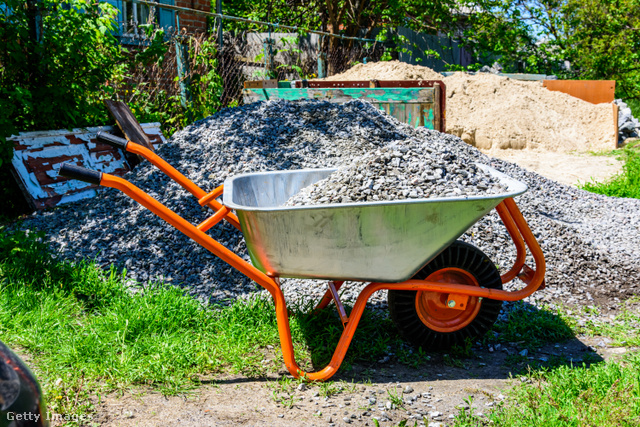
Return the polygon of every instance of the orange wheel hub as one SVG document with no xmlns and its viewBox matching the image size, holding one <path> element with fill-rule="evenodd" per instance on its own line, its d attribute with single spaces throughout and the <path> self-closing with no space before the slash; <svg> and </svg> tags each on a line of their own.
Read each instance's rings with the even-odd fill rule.
<svg viewBox="0 0 640 427">
<path fill-rule="evenodd" d="M 429 328 L 435 331 L 442 332 L 453 332 L 463 328 L 472 322 L 479 312 L 481 305 L 481 301 L 476 297 L 469 297 L 465 307 L 458 307 L 456 310 L 447 306 L 448 293 L 425 291 L 417 291 L 415 303 L 416 311 L 422 322 Z M 435 282 L 479 286 L 478 281 L 468 272 L 458 268 L 444 268 L 429 275 L 425 280 Z"/>
</svg>

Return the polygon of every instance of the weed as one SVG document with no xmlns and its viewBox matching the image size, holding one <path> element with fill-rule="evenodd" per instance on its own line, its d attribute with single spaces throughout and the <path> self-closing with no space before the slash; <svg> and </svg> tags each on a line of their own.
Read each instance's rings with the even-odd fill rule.
<svg viewBox="0 0 640 427">
<path fill-rule="evenodd" d="M 443 357 L 443 362 L 448 366 L 460 368 L 464 369 L 468 369 L 460 359 L 449 354 L 444 354 Z"/>
<path fill-rule="evenodd" d="M 457 344 L 453 345 L 450 352 L 453 357 L 462 358 L 470 358 L 474 356 L 474 353 L 472 348 L 473 344 L 471 338 L 467 337 L 462 345 Z"/>
<path fill-rule="evenodd" d="M 389 400 L 392 404 L 393 405 L 398 408 L 404 409 L 404 401 L 401 396 L 399 396 L 397 391 L 395 390 L 397 389 L 389 389 L 387 392 L 389 399 Z"/>
<path fill-rule="evenodd" d="M 578 327 L 579 331 L 587 335 L 608 337 L 613 340 L 613 344 L 617 346 L 635 347 L 640 345 L 640 336 L 637 331 L 640 326 L 640 313 L 635 309 L 630 309 L 628 301 L 619 314 L 611 318 L 599 318 L 595 317 L 590 319 L 582 326 Z"/>
<path fill-rule="evenodd" d="M 474 414 L 475 410 L 473 407 L 473 397 L 469 396 L 467 398 L 463 399 L 465 403 L 464 407 L 460 408 L 453 425 L 456 427 L 472 427 L 483 425 L 487 422 Z"/>
<path fill-rule="evenodd" d="M 319 383 L 320 388 L 319 392 L 321 396 L 326 397 L 330 397 L 339 393 L 342 391 L 342 387 L 334 381 L 327 381 Z"/>
<path fill-rule="evenodd" d="M 429 361 L 431 358 L 420 346 L 417 350 L 407 344 L 401 343 L 395 355 L 399 362 L 415 369 L 421 365 Z"/>
<path fill-rule="evenodd" d="M 583 189 L 594 193 L 603 194 L 609 196 L 629 198 L 640 198 L 640 143 L 631 144 L 619 151 L 619 156 L 624 162 L 622 173 L 615 176 L 607 182 L 591 182 L 579 185 Z"/>
</svg>

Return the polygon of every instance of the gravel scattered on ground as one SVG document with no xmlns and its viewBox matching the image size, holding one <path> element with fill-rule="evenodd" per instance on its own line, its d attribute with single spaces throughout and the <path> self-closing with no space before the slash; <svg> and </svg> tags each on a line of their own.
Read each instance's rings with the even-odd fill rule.
<svg viewBox="0 0 640 427">
<path fill-rule="evenodd" d="M 434 147 L 444 147 L 461 162 L 486 164 L 528 185 L 529 191 L 516 200 L 545 253 L 547 262 L 546 289 L 529 298 L 532 303 L 617 305 L 616 299 L 637 293 L 640 280 L 638 265 L 640 242 L 640 200 L 612 198 L 593 194 L 552 181 L 507 162 L 489 157 L 454 136 L 424 129 L 412 129 L 364 102 L 356 101 L 340 104 L 311 100 L 298 102 L 276 101 L 261 102 L 226 110 L 177 132 L 157 153 L 207 191 L 212 190 L 226 178 L 242 172 L 330 167 L 352 163 L 357 158 L 392 144 L 412 138 Z M 224 303 L 255 293 L 259 287 L 117 190 L 107 189 L 94 198 L 33 215 L 21 223 L 21 228 L 42 230 L 53 249 L 64 258 L 72 260 L 90 259 L 107 268 L 112 263 L 125 268 L 130 280 L 143 284 L 162 279 L 187 289 L 191 294 L 207 302 Z M 146 161 L 125 177 L 196 225 L 212 213 L 199 206 L 196 200 Z M 515 257 L 514 245 L 494 212 L 481 220 L 461 238 L 478 246 L 503 268 L 508 268 Z M 317 298 L 327 289 L 322 282 L 309 280 L 283 280 L 283 289 L 288 299 Z M 248 261 L 242 235 L 227 224 L 219 224 L 208 233 Z M 363 284 L 344 285 L 343 300 L 353 301 Z M 377 292 L 371 302 L 382 309 L 387 305 L 385 292 Z"/>
<path fill-rule="evenodd" d="M 340 168 L 324 179 L 303 189 L 287 201 L 286 206 L 317 205 L 342 203 L 384 201 L 446 197 L 463 197 L 503 193 L 506 189 L 499 180 L 473 163 L 463 161 L 447 149 L 446 145 L 432 141 L 425 142 L 415 138 L 411 138 L 376 150 L 347 165 Z"/>
</svg>

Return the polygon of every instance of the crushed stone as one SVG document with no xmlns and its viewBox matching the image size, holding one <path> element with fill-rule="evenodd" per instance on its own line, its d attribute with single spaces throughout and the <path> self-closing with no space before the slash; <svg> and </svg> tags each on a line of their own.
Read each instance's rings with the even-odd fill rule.
<svg viewBox="0 0 640 427">
<path fill-rule="evenodd" d="M 507 162 L 489 157 L 454 136 L 424 129 L 410 128 L 365 102 L 356 101 L 340 104 L 310 100 L 297 102 L 268 101 L 225 110 L 175 133 L 157 153 L 208 192 L 228 177 L 243 172 L 341 166 L 388 145 L 412 138 L 437 147 L 443 145 L 462 162 L 486 164 L 528 185 L 529 191 L 515 199 L 545 253 L 547 263 L 546 288 L 526 300 L 534 304 L 616 304 L 616 300 L 637 293 L 640 279 L 637 261 L 640 257 L 640 200 L 614 198 L 593 194 L 552 181 Z M 42 230 L 48 243 L 60 257 L 74 261 L 89 259 L 106 268 L 112 264 L 125 269 L 128 278 L 143 285 L 158 280 L 184 287 L 189 293 L 207 302 L 224 304 L 256 293 L 258 286 L 117 190 L 104 189 L 97 197 L 32 215 L 18 225 L 23 229 Z M 212 213 L 199 206 L 196 199 L 146 161 L 125 177 L 196 225 Z M 461 238 L 481 248 L 504 271 L 515 258 L 515 249 L 497 215 L 493 212 L 480 220 Z M 320 280 L 283 280 L 283 290 L 288 300 L 318 299 L 327 289 Z M 223 222 L 208 233 L 231 250 L 248 260 L 241 233 Z M 343 300 L 354 301 L 364 284 L 344 284 Z M 370 301 L 374 307 L 386 308 L 386 292 L 377 292 Z"/>
<path fill-rule="evenodd" d="M 385 201 L 447 197 L 463 197 L 503 193 L 506 189 L 499 180 L 479 168 L 475 164 L 463 161 L 447 149 L 446 145 L 433 141 L 425 142 L 413 137 L 378 149 L 345 166 L 341 167 L 326 178 L 303 189 L 288 200 L 285 206 L 317 205 L 343 203 Z"/>
</svg>

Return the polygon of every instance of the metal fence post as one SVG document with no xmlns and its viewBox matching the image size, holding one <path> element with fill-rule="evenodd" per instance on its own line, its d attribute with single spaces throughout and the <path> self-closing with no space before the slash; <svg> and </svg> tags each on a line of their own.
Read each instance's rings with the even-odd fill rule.
<svg viewBox="0 0 640 427">
<path fill-rule="evenodd" d="M 263 42 L 264 53 L 265 61 L 265 68 L 270 78 L 273 78 L 274 70 L 274 58 L 273 45 L 275 44 L 275 40 L 268 36 Z M 269 34 L 270 36 L 270 31 Z"/>
<path fill-rule="evenodd" d="M 221 16 L 217 17 L 218 26 L 217 37 L 218 35 L 219 50 L 223 50 L 223 29 L 222 27 L 223 21 Z M 220 15 L 222 14 L 222 0 L 217 0 L 216 5 L 216 12 Z"/>
<path fill-rule="evenodd" d="M 317 74 L 318 78 L 322 78 L 326 77 L 327 64 L 327 56 L 323 48 L 324 40 L 324 36 L 320 36 L 318 45 Z"/>
</svg>

